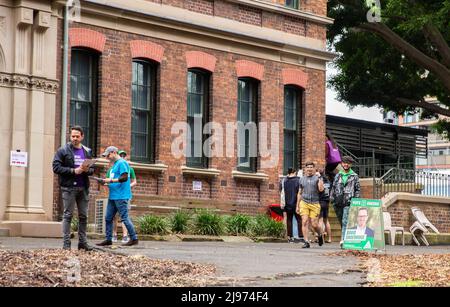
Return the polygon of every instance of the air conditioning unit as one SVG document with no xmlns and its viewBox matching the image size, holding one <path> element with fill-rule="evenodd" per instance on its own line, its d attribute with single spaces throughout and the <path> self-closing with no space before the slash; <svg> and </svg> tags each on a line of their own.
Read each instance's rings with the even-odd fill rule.
<svg viewBox="0 0 450 307">
<path fill-rule="evenodd" d="M 106 232 L 106 225 L 105 220 L 106 212 L 108 201 L 108 199 L 96 199 L 95 202 L 95 232 L 98 233 L 105 234 Z"/>
</svg>

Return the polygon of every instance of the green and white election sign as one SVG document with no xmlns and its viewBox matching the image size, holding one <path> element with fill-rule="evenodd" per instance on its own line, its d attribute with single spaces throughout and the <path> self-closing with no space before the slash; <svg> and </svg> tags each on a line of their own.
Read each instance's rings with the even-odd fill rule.
<svg viewBox="0 0 450 307">
<path fill-rule="evenodd" d="M 381 200 L 363 199 L 352 199 L 351 205 L 349 211 L 348 222 L 343 245 L 344 249 L 361 250 L 380 250 L 385 249 L 384 229 L 383 220 L 382 205 Z"/>
</svg>

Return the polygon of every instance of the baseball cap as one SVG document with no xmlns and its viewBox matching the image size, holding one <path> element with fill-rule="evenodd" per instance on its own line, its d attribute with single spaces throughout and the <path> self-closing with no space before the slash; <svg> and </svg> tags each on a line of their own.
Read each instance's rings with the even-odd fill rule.
<svg viewBox="0 0 450 307">
<path fill-rule="evenodd" d="M 114 146 L 110 146 L 106 148 L 104 153 L 101 155 L 104 157 L 109 156 L 107 155 L 113 152 L 118 152 L 118 148 Z"/>
<path fill-rule="evenodd" d="M 343 157 L 342 158 L 342 162 L 347 163 L 351 163 L 349 164 L 355 163 L 354 159 L 350 156 L 345 156 Z"/>
<path fill-rule="evenodd" d="M 127 155 L 126 151 L 122 150 L 121 150 L 117 152 L 119 153 L 117 154 L 121 155 L 125 155 L 126 156 Z"/>
</svg>

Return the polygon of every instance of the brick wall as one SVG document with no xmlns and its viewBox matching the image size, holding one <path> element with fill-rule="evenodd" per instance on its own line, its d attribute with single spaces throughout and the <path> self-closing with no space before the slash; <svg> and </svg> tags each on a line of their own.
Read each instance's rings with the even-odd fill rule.
<svg viewBox="0 0 450 307">
<path fill-rule="evenodd" d="M 307 75 L 308 79 L 301 108 L 302 114 L 299 142 L 301 161 L 312 160 L 317 162 L 319 167 L 324 165 L 325 121 L 325 72 L 272 61 L 264 60 L 133 34 L 75 23 L 71 27 L 89 29 L 100 33 L 106 37 L 104 52 L 99 55 L 99 97 L 97 143 L 97 153 L 112 144 L 130 153 L 131 143 L 131 58 L 130 41 L 142 40 L 162 46 L 164 52 L 161 62 L 157 66 L 156 140 L 155 161 L 169 166 L 167 171 L 161 175 L 136 170 L 139 184 L 133 192 L 137 194 L 208 199 L 212 201 L 231 201 L 239 204 L 237 211 L 253 213 L 264 211 L 267 205 L 278 202 L 278 175 L 282 173 L 283 161 L 284 84 L 282 78 L 282 69 L 300 69 Z M 171 143 L 176 136 L 170 136 L 172 124 L 178 121 L 186 121 L 187 102 L 186 91 L 186 52 L 200 51 L 215 57 L 217 61 L 211 80 L 210 111 L 210 120 L 223 124 L 237 121 L 237 85 L 236 62 L 246 60 L 262 66 L 264 71 L 260 85 L 259 117 L 262 122 L 280 122 L 279 157 L 278 165 L 272 168 L 262 170 L 270 177 L 266 182 L 234 180 L 231 172 L 236 168 L 237 158 L 215 157 L 210 159 L 210 166 L 221 170 L 221 174 L 215 179 L 203 180 L 203 192 L 192 192 L 192 177 L 182 177 L 181 166 L 185 165 L 185 159 L 175 159 L 171 154 Z M 214 12 L 226 16 L 232 16 L 280 29 L 285 27 L 284 16 L 262 12 L 222 1 L 214 1 Z M 162 3 L 182 7 L 189 5 L 191 10 L 195 10 L 202 6 L 212 5 L 212 1 L 201 0 L 183 1 L 163 1 Z M 94 183 L 91 189 L 91 199 L 107 196 L 106 189 Z M 62 77 L 62 50 L 58 48 L 58 75 Z M 302 20 L 293 20 L 299 25 L 296 31 L 293 24 L 291 28 L 299 34 L 306 27 Z M 60 105 L 57 106 L 56 131 L 60 131 Z M 55 185 L 54 201 L 55 209 L 59 201 L 58 186 Z M 58 34 L 58 45 L 62 47 L 62 24 L 60 23 Z M 56 135 L 56 144 L 59 144 L 59 135 Z M 99 175 L 104 174 L 105 170 L 100 170 Z M 91 202 L 91 214 L 94 209 Z"/>
<path fill-rule="evenodd" d="M 386 209 L 390 213 L 392 221 L 392 226 L 402 226 L 408 233 L 410 227 L 416 220 L 412 213 L 411 208 L 414 207 L 419 207 L 434 226 L 442 233 L 450 233 L 450 203 L 435 202 L 431 199 L 421 196 L 417 196 L 415 200 L 399 200 Z"/>
<path fill-rule="evenodd" d="M 184 5 L 184 9 L 185 8 L 191 11 L 192 11 L 209 15 L 214 15 L 214 1 L 212 0 L 186 0 Z"/>
</svg>

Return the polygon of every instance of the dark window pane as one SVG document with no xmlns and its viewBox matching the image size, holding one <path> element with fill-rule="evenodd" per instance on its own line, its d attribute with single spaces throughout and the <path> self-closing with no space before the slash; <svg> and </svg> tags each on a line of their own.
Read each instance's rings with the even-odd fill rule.
<svg viewBox="0 0 450 307">
<path fill-rule="evenodd" d="M 188 166 L 197 167 L 207 167 L 206 163 L 207 159 L 204 155 L 203 150 L 203 143 L 205 136 L 194 129 L 197 128 L 201 133 L 203 130 L 204 121 L 207 117 L 208 103 L 208 95 L 207 91 L 209 79 L 207 74 L 197 70 L 188 70 L 187 87 L 187 120 L 190 127 L 191 133 L 188 137 L 188 141 L 190 146 L 188 156 L 186 162 Z M 194 125 L 198 125 L 198 127 L 194 127 Z"/>
<path fill-rule="evenodd" d="M 72 50 L 71 56 L 70 79 L 70 126 L 78 125 L 82 127 L 85 133 L 84 138 L 84 143 L 95 151 L 95 127 L 96 123 L 95 118 L 96 98 L 94 94 L 97 87 L 96 79 L 97 65 L 96 55 L 95 55 L 83 50 Z"/>
<path fill-rule="evenodd" d="M 133 159 L 149 162 L 152 160 L 152 154 L 151 133 L 154 128 L 154 117 L 152 114 L 152 110 L 154 90 L 153 88 L 154 84 L 152 81 L 154 77 L 154 69 L 151 64 L 143 61 L 134 61 L 132 66 L 133 70 L 132 91 L 132 122 L 131 155 Z"/>
</svg>

